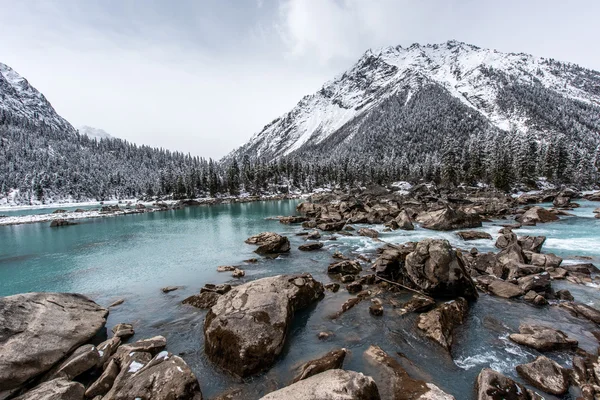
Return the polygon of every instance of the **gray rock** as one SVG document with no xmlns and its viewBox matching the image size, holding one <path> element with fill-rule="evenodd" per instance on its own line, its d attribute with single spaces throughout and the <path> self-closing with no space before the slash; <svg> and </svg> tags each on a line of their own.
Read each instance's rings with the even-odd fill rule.
<svg viewBox="0 0 600 400">
<path fill-rule="evenodd" d="M 382 300 L 375 298 L 371 300 L 371 304 L 369 307 L 369 313 L 374 316 L 382 316 L 384 311 Z"/>
<path fill-rule="evenodd" d="M 351 275 L 355 275 L 362 271 L 362 268 L 358 262 L 349 260 L 345 260 L 330 264 L 328 268 L 328 274 L 336 274 Z"/>
<path fill-rule="evenodd" d="M 52 220 L 50 224 L 50 227 L 60 227 L 65 226 L 76 225 L 76 223 L 65 219 L 54 219 L 56 220 Z"/>
<path fill-rule="evenodd" d="M 105 395 L 103 399 L 118 400 L 146 399 L 159 400 L 202 400 L 202 395 L 199 384 L 194 374 L 182 358 L 163 351 L 158 354 L 145 365 L 134 361 L 130 362 L 120 373 L 109 392 Z"/>
<path fill-rule="evenodd" d="M 551 287 L 551 283 L 550 276 L 547 272 L 544 272 L 540 274 L 526 276 L 518 279 L 518 284 L 521 289 L 525 292 L 532 290 L 536 292 L 544 292 L 549 291 Z"/>
<path fill-rule="evenodd" d="M 543 245 L 546 240 L 546 236 L 524 236 L 518 238 L 518 242 L 521 247 L 523 251 L 530 251 L 534 253 L 540 253 Z"/>
<path fill-rule="evenodd" d="M 550 222 L 560 219 L 555 214 L 539 206 L 534 206 L 528 210 L 523 214 L 517 218 L 517 221 L 526 226 L 530 226 L 535 225 L 538 223 L 543 223 Z"/>
<path fill-rule="evenodd" d="M 290 244 L 288 238 L 272 232 L 264 232 L 248 238 L 245 242 L 249 244 L 252 244 L 260 246 L 255 250 L 256 253 L 265 255 L 272 254 L 284 253 L 289 252 L 290 248 Z"/>
<path fill-rule="evenodd" d="M 515 342 L 535 349 L 539 351 L 547 351 L 567 349 L 571 349 L 577 347 L 578 343 L 576 340 L 570 338 L 561 331 L 542 326 L 525 324 L 521 324 L 519 328 L 519 333 L 509 335 L 510 339 Z"/>
<path fill-rule="evenodd" d="M 419 214 L 417 218 L 418 222 L 420 222 L 422 227 L 428 229 L 445 231 L 459 229 L 474 228 L 483 226 L 481 219 L 478 214 L 468 214 L 461 210 L 456 210 L 448 206 L 447 206 L 442 209 L 435 211 L 429 211 Z"/>
<path fill-rule="evenodd" d="M 182 301 L 183 304 L 188 304 L 201 309 L 208 309 L 215 305 L 217 301 L 220 296 L 217 292 L 203 292 L 202 293 L 190 296 Z"/>
<path fill-rule="evenodd" d="M 73 382 L 63 378 L 58 378 L 41 384 L 24 394 L 13 399 L 14 400 L 83 400 L 85 389 L 81 383 Z"/>
<path fill-rule="evenodd" d="M 477 400 L 500 400 L 504 399 L 517 400 L 543 400 L 543 397 L 531 391 L 522 385 L 503 375 L 489 368 L 484 368 L 477 377 L 476 384 L 476 388 Z"/>
<path fill-rule="evenodd" d="M 342 349 L 331 351 L 319 358 L 308 362 L 304 364 L 299 368 L 299 372 L 293 381 L 294 383 L 331 369 L 341 369 L 347 352 L 343 347 Z"/>
<path fill-rule="evenodd" d="M 425 332 L 425 335 L 438 343 L 449 352 L 453 343 L 453 332 L 456 327 L 465 321 L 468 308 L 467 302 L 463 297 L 458 299 L 444 303 L 432 310 L 419 316 L 418 324 L 418 328 Z"/>
<path fill-rule="evenodd" d="M 491 240 L 493 238 L 492 237 L 489 233 L 480 231 L 460 231 L 462 232 L 457 232 L 457 235 L 462 239 L 466 241 L 473 240 L 483 239 L 487 239 Z"/>
<path fill-rule="evenodd" d="M 406 210 L 402 209 L 398 215 L 395 219 L 397 226 L 398 229 L 407 230 L 414 230 L 414 226 L 411 219 Z"/>
<path fill-rule="evenodd" d="M 376 382 L 381 396 L 385 399 L 410 400 L 454 400 L 454 397 L 444 392 L 436 385 L 419 380 L 411 378 L 398 361 L 387 354 L 380 347 L 371 345 L 365 352 L 364 357 L 368 363 L 376 368 L 377 372 L 374 376 Z"/>
<path fill-rule="evenodd" d="M 428 311 L 432 309 L 436 304 L 434 299 L 430 297 L 421 295 L 414 295 L 411 299 L 402 305 L 401 304 L 400 312 L 403 314 L 413 312 L 419 313 Z"/>
<path fill-rule="evenodd" d="M 113 335 L 120 338 L 124 340 L 134 335 L 135 333 L 134 329 L 132 324 L 126 323 L 120 323 L 116 325 L 112 328 Z"/>
<path fill-rule="evenodd" d="M 373 238 L 378 238 L 379 234 L 378 232 L 372 229 L 366 228 L 362 228 L 358 230 L 358 235 Z"/>
<path fill-rule="evenodd" d="M 100 356 L 98 363 L 98 367 L 103 368 L 104 366 L 109 360 L 117 350 L 121 343 L 121 338 L 115 336 L 103 342 L 96 347 Z"/>
<path fill-rule="evenodd" d="M 313 376 L 268 394 L 259 400 L 360 400 L 379 400 L 380 396 L 376 384 L 372 378 L 357 372 L 338 369 L 333 369 Z"/>
<path fill-rule="evenodd" d="M 120 371 L 120 368 L 115 360 L 111 360 L 108 364 L 106 368 L 98 379 L 93 383 L 89 387 L 85 392 L 85 397 L 92 398 L 96 396 L 102 396 L 106 394 L 112 387 Z"/>
<path fill-rule="evenodd" d="M 491 293 L 497 296 L 505 298 L 513 298 L 522 296 L 525 292 L 519 286 L 502 280 L 496 279 L 489 283 L 487 290 Z"/>
<path fill-rule="evenodd" d="M 71 380 L 85 372 L 99 365 L 101 358 L 97 348 L 93 345 L 89 344 L 80 347 L 73 352 L 68 358 L 50 370 L 43 380 L 51 380 L 57 378 L 63 378 Z"/>
<path fill-rule="evenodd" d="M 0 367 L 0 392 L 17 388 L 30 379 L 45 372 L 71 352 L 94 337 L 99 330 L 104 327 L 108 311 L 86 297 L 75 294 L 41 293 L 29 293 L 0 298 Z"/>
<path fill-rule="evenodd" d="M 590 306 L 577 302 L 571 302 L 567 303 L 561 303 L 560 306 L 566 309 L 571 312 L 575 316 L 587 319 L 597 324 L 600 324 L 600 311 Z"/>
<path fill-rule="evenodd" d="M 283 275 L 256 280 L 236 287 L 220 297 L 216 304 L 210 309 L 206 317 L 204 326 L 205 342 L 205 350 L 209 358 L 222 368 L 242 377 L 251 375 L 269 367 L 281 352 L 285 343 L 289 326 L 296 311 L 305 308 L 321 298 L 323 291 L 322 284 L 314 280 L 310 274 L 303 275 Z"/>
<path fill-rule="evenodd" d="M 310 242 L 312 243 L 307 243 L 299 246 L 298 249 L 302 251 L 313 251 L 321 249 L 324 246 L 323 243 L 319 242 Z"/>
<path fill-rule="evenodd" d="M 546 268 L 558 268 L 562 262 L 562 258 L 557 256 L 553 254 L 545 254 L 531 253 L 530 262 L 533 265 L 540 266 Z"/>
<path fill-rule="evenodd" d="M 554 361 L 544 356 L 540 356 L 530 363 L 519 365 L 515 368 L 520 376 L 537 388 L 554 395 L 562 395 L 567 392 L 569 385 L 569 379 L 567 370 Z"/>
<path fill-rule="evenodd" d="M 478 296 L 476 288 L 462 261 L 456 254 L 447 240 L 425 239 L 417 244 L 415 250 L 407 255 L 403 272 L 406 278 L 418 289 L 431 296 L 455 297 L 459 296 L 474 300 Z"/>
</svg>

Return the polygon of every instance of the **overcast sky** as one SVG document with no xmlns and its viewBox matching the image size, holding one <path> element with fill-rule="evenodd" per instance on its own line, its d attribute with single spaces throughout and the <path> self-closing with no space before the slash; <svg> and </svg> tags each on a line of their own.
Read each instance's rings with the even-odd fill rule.
<svg viewBox="0 0 600 400">
<path fill-rule="evenodd" d="M 46 96 L 58 112 L 75 126 L 88 125 L 103 129 L 114 136 L 140 143 L 169 148 L 207 157 L 219 158 L 243 143 L 270 121 L 289 110 L 305 95 L 318 90 L 323 83 L 351 66 L 367 48 L 392 45 L 408 46 L 413 43 L 439 43 L 454 39 L 507 52 L 524 52 L 577 63 L 600 71 L 600 54 L 598 50 L 600 1 L 528 0 L 485 1 L 481 0 L 246 0 L 64 0 L 28 1 L 0 0 L 0 59 L 25 77 Z"/>
</svg>

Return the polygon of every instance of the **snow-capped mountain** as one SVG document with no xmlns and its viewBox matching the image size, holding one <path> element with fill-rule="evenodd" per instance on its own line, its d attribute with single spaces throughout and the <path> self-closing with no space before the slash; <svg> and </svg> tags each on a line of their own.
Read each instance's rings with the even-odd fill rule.
<svg viewBox="0 0 600 400">
<path fill-rule="evenodd" d="M 102 139 L 106 139 L 113 138 L 113 136 L 109 134 L 105 131 L 102 129 L 92 127 L 84 125 L 79 127 L 78 128 L 79 133 L 83 135 L 84 134 L 88 136 L 90 138 L 99 140 Z"/>
<path fill-rule="evenodd" d="M 7 65 L 0 63 L 0 111 L 4 111 L 5 118 L 21 119 L 37 126 L 45 126 L 74 134 L 75 130 L 70 123 L 59 115 L 45 97 L 38 90 L 31 86 L 27 80 Z"/>
<path fill-rule="evenodd" d="M 434 113 L 441 113 L 439 97 L 444 97 L 443 105 L 459 101 L 464 107 L 452 106 L 458 120 L 469 118 L 481 118 L 486 129 L 525 133 L 535 132 L 536 137 L 561 131 L 560 120 L 564 116 L 551 114 L 561 113 L 560 102 L 565 101 L 577 108 L 591 107 L 600 112 L 600 73 L 571 64 L 525 54 L 503 53 L 455 41 L 450 41 L 442 44 L 388 47 L 376 50 L 368 50 L 352 68 L 324 85 L 318 92 L 304 97 L 290 112 L 274 120 L 251 138 L 249 142 L 228 156 L 246 155 L 271 159 L 293 154 L 328 152 L 356 147 L 359 136 L 370 134 L 374 127 L 381 130 L 383 125 L 390 124 L 385 137 L 394 139 L 407 134 L 407 114 L 423 113 L 425 97 L 437 96 Z M 586 123 L 585 130 L 598 132 L 595 127 Z M 451 132 L 437 138 L 440 142 L 447 139 Z M 573 118 L 581 112 L 576 109 L 567 118 Z M 540 116 L 540 102 L 544 102 L 544 110 Z M 552 99 L 551 106 L 546 105 L 548 97 Z M 405 140 L 398 143 L 400 151 Z M 398 118 L 399 113 L 403 113 L 402 122 Z"/>
</svg>

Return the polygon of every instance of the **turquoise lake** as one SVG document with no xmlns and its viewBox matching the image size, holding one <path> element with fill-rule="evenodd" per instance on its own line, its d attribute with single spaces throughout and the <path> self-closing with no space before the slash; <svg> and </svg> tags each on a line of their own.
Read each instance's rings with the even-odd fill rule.
<svg viewBox="0 0 600 400">
<path fill-rule="evenodd" d="M 344 291 L 329 293 L 312 309 L 297 316 L 283 355 L 270 371 L 242 382 L 218 370 L 204 357 L 202 328 L 205 312 L 182 304 L 182 299 L 197 292 L 204 284 L 233 281 L 228 273 L 216 273 L 218 265 L 238 265 L 246 271 L 246 277 L 235 283 L 283 273 L 308 272 L 324 283 L 332 281 L 325 273 L 333 252 L 338 250 L 350 256 L 363 254 L 374 259 L 375 249 L 383 244 L 368 238 L 323 235 L 323 251 L 304 253 L 296 249 L 304 240 L 295 234 L 303 230 L 299 225 L 288 226 L 266 218 L 281 215 L 294 215 L 298 200 L 288 200 L 191 207 L 179 210 L 83 220 L 76 225 L 55 229 L 47 223 L 0 226 L 0 296 L 32 291 L 80 292 L 106 306 L 118 299 L 125 299 L 123 304 L 111 310 L 107 327 L 123 321 L 133 323 L 136 329 L 134 340 L 161 334 L 168 338 L 168 351 L 181 355 L 196 373 L 205 396 L 209 398 L 229 389 L 239 387 L 252 399 L 290 383 L 296 365 L 335 348 L 345 347 L 350 350 L 343 367 L 367 373 L 376 373 L 363 361 L 362 352 L 370 345 L 375 343 L 391 354 L 403 353 L 413 363 L 406 366 L 411 374 L 433 382 L 460 399 L 472 399 L 475 378 L 481 369 L 488 366 L 519 380 L 513 368 L 518 364 L 533 360 L 537 353 L 510 342 L 506 336 L 516 330 L 521 321 L 555 325 L 579 340 L 582 348 L 595 352 L 598 343 L 590 332 L 598 327 L 576 318 L 556 307 L 538 308 L 520 301 L 510 301 L 485 295 L 471 305 L 468 321 L 459 328 L 451 358 L 415 330 L 416 316 L 397 314 L 388 300 L 404 301 L 410 294 L 383 294 L 385 313 L 383 318 L 373 318 L 368 312 L 369 301 L 361 303 L 338 319 L 330 318 L 350 296 Z M 543 250 L 563 257 L 566 263 L 600 262 L 600 221 L 591 213 L 600 204 L 580 200 L 581 207 L 556 222 L 515 230 L 518 235 L 544 235 L 548 237 Z M 449 239 L 453 245 L 466 249 L 476 247 L 481 251 L 492 251 L 501 220 L 479 228 L 492 234 L 494 240 L 463 241 L 453 232 L 437 232 L 418 228 L 414 231 L 381 232 L 380 240 L 397 243 L 432 237 Z M 276 259 L 263 259 L 253 253 L 254 247 L 243 243 L 249 236 L 264 231 L 274 231 L 289 236 L 293 251 Z M 600 291 L 595 285 L 581 286 L 556 281 L 552 284 L 556 290 L 566 288 L 580 301 L 600 307 Z M 569 366 L 571 354 L 558 353 L 549 355 L 562 364 Z M 331 340 L 319 341 L 316 336 L 321 331 L 335 332 Z M 164 295 L 160 289 L 166 286 L 181 286 L 179 290 Z M 242 261 L 253 257 L 260 258 L 257 264 L 247 264 Z M 18 213 L 36 213 L 38 209 Z"/>
</svg>

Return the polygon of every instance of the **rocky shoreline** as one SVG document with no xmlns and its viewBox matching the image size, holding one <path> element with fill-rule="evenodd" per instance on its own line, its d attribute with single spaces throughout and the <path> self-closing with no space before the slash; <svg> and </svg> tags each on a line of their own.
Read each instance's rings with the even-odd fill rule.
<svg viewBox="0 0 600 400">
<path fill-rule="evenodd" d="M 342 291 L 351 295 L 332 318 L 338 318 L 361 302 L 369 302 L 369 312 L 362 318 L 384 318 L 392 309 L 402 314 L 416 314 L 416 329 L 425 340 L 430 340 L 441 352 L 451 356 L 453 347 L 459 339 L 455 334 L 480 296 L 495 296 L 515 302 L 529 302 L 534 307 L 555 307 L 596 325 L 600 324 L 600 311 L 578 301 L 566 290 L 553 290 L 552 282 L 565 279 L 575 284 L 593 283 L 598 270 L 590 263 L 563 265 L 561 257 L 543 252 L 544 236 L 517 235 L 521 226 L 550 223 L 568 214 L 582 195 L 570 190 L 513 198 L 502 193 L 482 190 L 447 191 L 428 185 L 415 186 L 408 194 L 393 193 L 375 186 L 359 193 L 314 195 L 297 207 L 300 215 L 277 218 L 283 224 L 301 224 L 304 230 L 299 233 L 307 242 L 299 247 L 304 251 L 322 251 L 322 234 L 364 236 L 379 242 L 378 232 L 365 226 L 384 224 L 387 230 L 414 229 L 415 224 L 430 230 L 433 238 L 399 244 L 381 243 L 374 260 L 334 253 L 330 264 L 323 267 L 331 281 L 321 283 L 309 274 L 285 274 L 253 280 L 240 284 L 205 285 L 199 293 L 183 300 L 184 304 L 207 310 L 203 328 L 205 354 L 216 368 L 245 379 L 268 371 L 283 353 L 295 315 Z M 139 340 L 134 335 L 135 327 L 123 323 L 112 328 L 112 336 L 105 328 L 108 311 L 82 295 L 37 293 L 0 298 L 0 355 L 0 399 L 202 399 L 202 376 L 196 377 L 181 357 L 168 353 L 166 339 L 162 336 Z M 572 360 L 572 368 L 565 368 L 543 354 L 531 362 L 516 366 L 516 373 L 530 386 L 525 386 L 495 370 L 483 367 L 473 385 L 474 399 L 542 399 L 545 393 L 559 397 L 568 393 L 585 400 L 600 397 L 600 359 L 579 347 L 577 341 L 555 327 L 523 324 L 508 336 L 512 342 L 543 353 L 561 352 Z M 371 373 L 343 369 L 347 348 L 334 349 L 300 366 L 290 385 L 263 395 L 265 399 L 455 399 L 435 383 L 419 379 L 406 370 L 397 355 L 387 353 L 375 342 L 361 355 L 372 368 Z M 435 239 L 436 231 L 458 231 L 462 239 L 493 239 L 473 230 L 490 218 L 506 220 L 495 245 L 497 252 L 482 253 L 475 249 L 454 248 L 446 239 Z M 271 258 L 290 252 L 289 238 L 273 232 L 264 232 L 247 239 L 258 255 Z M 234 391 L 215 397 L 220 400 L 249 398 L 242 392 Z M 235 278 L 244 276 L 244 271 L 235 266 L 221 266 L 218 271 L 231 272 Z M 396 293 L 413 293 L 411 300 L 399 303 L 393 299 Z M 554 201 L 554 208 L 546 209 L 534 204 Z M 317 338 L 326 340 L 329 332 L 321 332 Z M 599 194 L 587 196 L 598 202 Z"/>
</svg>

